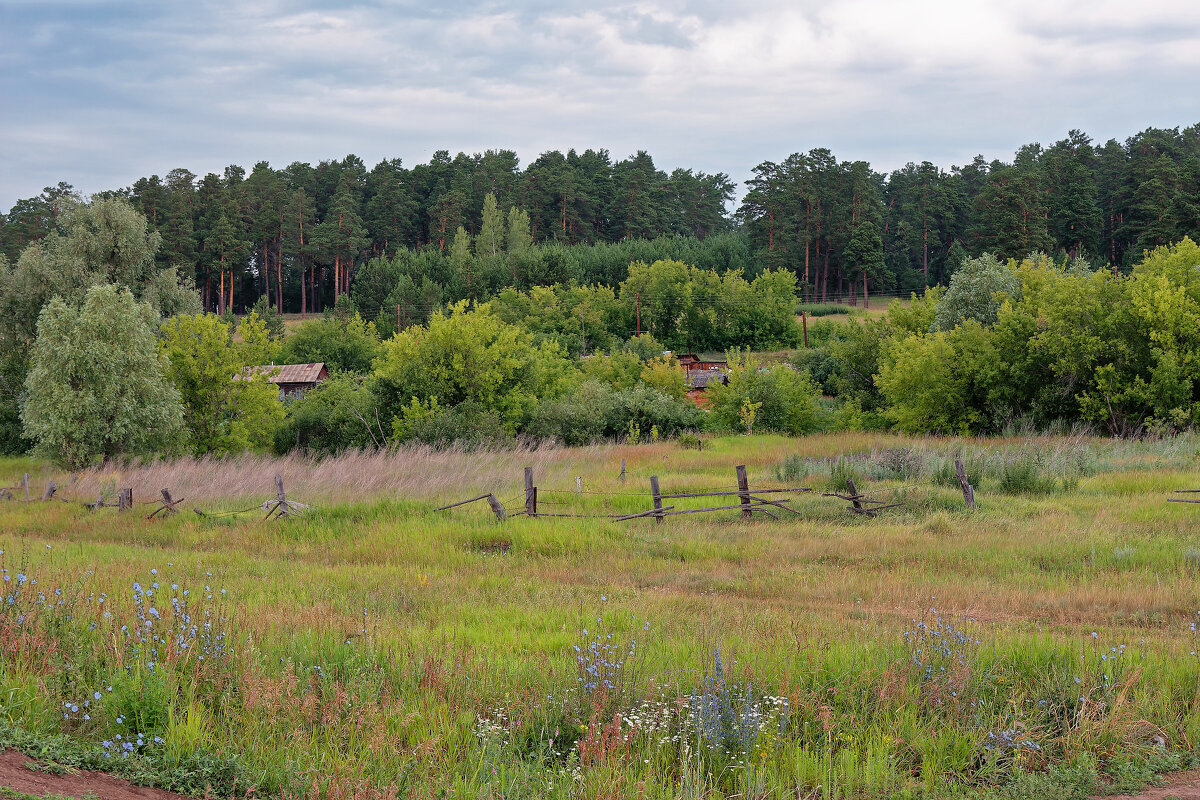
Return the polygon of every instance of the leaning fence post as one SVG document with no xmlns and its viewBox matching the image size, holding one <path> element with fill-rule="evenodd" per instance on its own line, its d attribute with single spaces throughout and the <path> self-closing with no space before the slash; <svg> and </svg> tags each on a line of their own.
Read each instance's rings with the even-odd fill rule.
<svg viewBox="0 0 1200 800">
<path fill-rule="evenodd" d="M 664 520 L 662 512 L 662 502 L 658 476 L 651 476 L 650 480 L 653 499 L 653 503 L 655 511 L 656 524 L 661 524 Z"/>
<path fill-rule="evenodd" d="M 487 497 L 487 501 L 489 505 L 499 521 L 504 521 L 506 516 L 505 511 L 501 503 L 496 499 L 494 495 L 490 494 Z"/>
<path fill-rule="evenodd" d="M 621 464 L 620 481 L 623 485 L 625 483 L 626 475 L 626 460 L 622 457 Z"/>
<path fill-rule="evenodd" d="M 753 517 L 750 507 L 750 500 L 747 474 L 745 465 L 738 465 L 736 469 L 740 502 L 742 506 L 742 516 L 744 520 L 749 520 Z"/>
<path fill-rule="evenodd" d="M 847 480 L 847 484 L 850 494 L 850 499 L 853 504 L 853 508 L 862 510 L 863 506 L 859 499 L 859 493 L 854 483 L 853 479 L 849 478 Z"/>
<path fill-rule="evenodd" d="M 526 467 L 524 472 L 525 482 L 525 511 L 528 516 L 535 517 L 537 514 L 537 491 L 533 481 L 533 467 Z"/>
<path fill-rule="evenodd" d="M 47 501 L 54 498 L 57 490 L 57 485 L 55 481 L 50 481 L 42 497 L 42 501 Z"/>
<path fill-rule="evenodd" d="M 974 509 L 974 490 L 967 478 L 965 468 L 961 458 L 955 457 L 955 463 L 956 475 L 960 484 L 966 506 L 969 509 Z"/>
</svg>

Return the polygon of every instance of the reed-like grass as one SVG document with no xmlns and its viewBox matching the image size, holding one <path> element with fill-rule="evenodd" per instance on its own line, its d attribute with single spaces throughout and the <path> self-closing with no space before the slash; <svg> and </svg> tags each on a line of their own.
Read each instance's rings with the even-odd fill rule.
<svg viewBox="0 0 1200 800">
<path fill-rule="evenodd" d="M 321 459 L 298 453 L 281 456 L 249 454 L 224 458 L 183 458 L 122 465 L 109 464 L 64 477 L 59 483 L 74 496 L 89 498 L 130 486 L 138 498 L 155 497 L 164 486 L 176 496 L 187 496 L 189 500 L 218 502 L 273 496 L 275 474 L 281 475 L 287 492 L 301 499 L 331 503 L 343 503 L 387 497 L 427 499 L 474 491 L 497 491 L 513 483 L 514 476 L 519 477 L 524 466 L 533 466 L 539 473 L 561 480 L 571 468 L 570 463 L 600 457 L 610 449 L 600 446 L 568 454 L 559 449 L 543 446 L 518 449 L 436 449 L 422 445 L 395 449 L 347 452 L 335 457 Z"/>
</svg>

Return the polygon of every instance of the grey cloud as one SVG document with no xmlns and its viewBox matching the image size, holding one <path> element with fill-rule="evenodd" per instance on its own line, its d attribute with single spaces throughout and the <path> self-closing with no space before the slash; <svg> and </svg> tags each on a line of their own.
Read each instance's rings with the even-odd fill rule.
<svg viewBox="0 0 1200 800">
<path fill-rule="evenodd" d="M 0 208 L 64 178 L 89 191 L 129 184 L 135 178 L 184 164 L 198 173 L 266 159 L 277 165 L 356 153 L 369 161 L 398 156 L 411 165 L 439 149 L 515 148 L 526 163 L 544 149 L 604 147 L 620 158 L 644 147 L 662 167 L 686 166 L 744 179 L 756 162 L 821 145 L 888 170 L 911 160 L 962 164 L 975 154 L 1006 158 L 1025 141 L 1050 142 L 1079 126 L 1099 139 L 1128 136 L 1146 126 L 1194 123 L 1194 88 L 1181 63 L 1198 31 L 1196 14 L 1151 6 L 1133 20 L 1101 0 L 1094 13 L 1066 15 L 1034 0 L 962 4 L 931 0 L 911 4 L 766 0 L 753 5 L 673 0 L 600 4 L 578 0 L 515 3 L 382 1 L 351 4 L 257 0 L 234 4 L 8 4 L 0 9 L 0 142 Z"/>
</svg>

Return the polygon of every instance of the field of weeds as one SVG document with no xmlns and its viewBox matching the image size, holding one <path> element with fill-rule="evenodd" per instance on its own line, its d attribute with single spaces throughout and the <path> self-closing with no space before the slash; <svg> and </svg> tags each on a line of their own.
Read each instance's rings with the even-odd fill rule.
<svg viewBox="0 0 1200 800">
<path fill-rule="evenodd" d="M 1160 771 L 1191 766 L 1199 737 L 1200 507 L 1166 502 L 1173 489 L 1200 488 L 1195 437 L 1128 443 L 1079 437 L 967 440 L 845 434 L 802 438 L 727 437 L 687 450 L 678 443 L 494 452 L 405 451 L 312 461 L 297 457 L 149 463 L 66 476 L 29 460 L 0 461 L 0 484 L 12 486 L 29 472 L 35 498 L 52 478 L 65 502 L 0 501 L 0 742 L 65 767 L 101 769 L 192 794 L 327 797 L 823 797 L 1085 797 L 1093 791 L 1134 788 Z M 491 492 L 514 514 L 524 506 L 523 468 L 534 467 L 540 512 L 597 515 L 646 511 L 652 474 L 667 493 L 733 490 L 739 464 L 747 465 L 751 489 L 807 485 L 792 514 L 744 522 L 736 510 L 652 520 L 512 516 L 500 523 L 483 502 L 437 513 L 436 506 Z M 274 497 L 273 475 L 282 474 L 289 498 L 311 506 L 302 517 L 264 522 L 256 504 Z M 847 477 L 871 498 L 902 505 L 866 519 L 823 491 L 844 491 Z M 178 516 L 147 521 L 148 502 L 164 487 L 185 500 Z M 81 505 L 125 487 L 134 489 L 135 512 Z M 976 486 L 977 509 L 967 512 L 952 468 L 957 455 Z M 670 500 L 679 510 L 717 503 L 709 498 Z"/>
</svg>

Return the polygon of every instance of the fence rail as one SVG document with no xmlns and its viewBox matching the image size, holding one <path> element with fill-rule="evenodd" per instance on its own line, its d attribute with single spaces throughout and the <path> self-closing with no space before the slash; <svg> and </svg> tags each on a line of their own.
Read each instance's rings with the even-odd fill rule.
<svg viewBox="0 0 1200 800">
<path fill-rule="evenodd" d="M 434 511 L 441 512 L 487 499 L 500 522 L 516 516 L 585 519 L 606 519 L 617 521 L 654 518 L 657 524 L 663 524 L 665 517 L 735 510 L 741 510 L 743 519 L 750 520 L 757 513 L 780 519 L 771 509 L 789 512 L 793 515 L 803 516 L 802 512 L 788 504 L 795 498 L 778 496 L 816 493 L 812 487 L 777 487 L 751 490 L 745 465 L 735 467 L 737 488 L 732 490 L 662 493 L 658 475 L 649 476 L 650 491 L 648 496 L 629 491 L 609 492 L 583 490 L 582 477 L 576 477 L 576 489 L 572 490 L 546 489 L 543 493 L 557 495 L 569 494 L 632 497 L 644 497 L 651 501 L 652 507 L 646 510 L 624 514 L 586 513 L 571 513 L 539 511 L 539 488 L 535 483 L 533 467 L 524 467 L 524 508 L 508 515 L 493 494 L 485 494 L 440 506 Z M 873 518 L 882 510 L 904 506 L 902 502 L 889 503 L 869 498 L 859 492 L 852 480 L 847 480 L 849 494 L 825 492 L 821 496 L 841 499 L 850 503 L 846 510 Z M 663 500 L 670 500 L 738 497 L 738 503 L 681 509 L 663 504 Z M 624 481 L 626 471 L 623 459 L 619 480 Z M 762 497 L 769 494 L 778 499 Z"/>
</svg>

